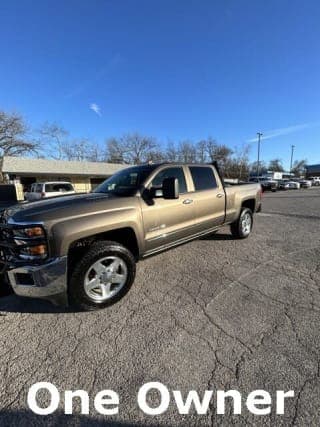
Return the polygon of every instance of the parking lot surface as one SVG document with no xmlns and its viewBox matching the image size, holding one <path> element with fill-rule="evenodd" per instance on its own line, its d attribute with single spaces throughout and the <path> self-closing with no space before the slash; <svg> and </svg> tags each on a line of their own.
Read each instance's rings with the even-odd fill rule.
<svg viewBox="0 0 320 427">
<path fill-rule="evenodd" d="M 1 331 L 0 364 L 0 425 L 118 425 L 235 425 L 284 425 L 319 426 L 320 416 L 320 188 L 264 194 L 263 213 L 256 215 L 253 234 L 247 240 L 233 240 L 227 227 L 215 235 L 184 245 L 138 263 L 136 283 L 123 300 L 110 308 L 97 312 L 75 312 L 57 308 L 45 302 L 20 299 L 12 295 L 0 299 L 0 327 Z M 260 416 L 252 415 L 243 404 L 242 415 L 233 415 L 229 406 L 225 415 L 217 415 L 214 400 L 206 415 L 180 415 L 173 402 L 165 413 L 156 417 L 144 415 L 138 407 L 136 400 L 138 389 L 148 381 L 159 381 L 172 390 L 180 390 L 183 394 L 195 389 L 201 394 L 206 390 L 238 390 L 245 398 L 251 390 L 264 389 L 274 397 L 276 390 L 295 390 L 295 397 L 286 400 L 284 415 Z M 43 417 L 34 415 L 27 407 L 27 393 L 30 386 L 39 381 L 48 381 L 56 385 L 60 391 L 84 389 L 93 397 L 101 389 L 111 389 L 120 394 L 119 415 L 113 418 L 99 415 L 93 408 L 89 415 L 65 416 L 62 407 L 53 415 Z"/>
</svg>

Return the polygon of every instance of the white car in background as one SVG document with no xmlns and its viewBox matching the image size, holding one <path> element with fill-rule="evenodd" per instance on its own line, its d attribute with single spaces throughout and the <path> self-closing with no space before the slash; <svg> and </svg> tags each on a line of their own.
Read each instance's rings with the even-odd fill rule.
<svg viewBox="0 0 320 427">
<path fill-rule="evenodd" d="M 300 180 L 300 184 L 301 188 L 311 188 L 312 186 L 312 181 L 310 180 Z"/>
<path fill-rule="evenodd" d="M 287 181 L 285 185 L 285 188 L 288 189 L 300 189 L 300 183 L 295 181 Z"/>
<path fill-rule="evenodd" d="M 75 190 L 73 186 L 70 182 L 56 181 L 58 182 L 50 182 L 36 183 L 32 184 L 30 192 L 25 192 L 25 199 L 28 201 L 33 201 L 40 200 L 45 198 L 54 197 L 65 195 L 74 194 Z"/>
</svg>

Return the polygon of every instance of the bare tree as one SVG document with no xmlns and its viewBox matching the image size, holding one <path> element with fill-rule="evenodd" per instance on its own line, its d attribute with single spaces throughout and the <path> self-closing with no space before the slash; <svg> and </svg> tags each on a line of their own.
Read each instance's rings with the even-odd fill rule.
<svg viewBox="0 0 320 427">
<path fill-rule="evenodd" d="M 86 158 L 87 161 L 96 162 L 102 162 L 107 160 L 107 156 L 105 150 L 104 150 L 97 144 L 89 143 L 88 152 Z"/>
<path fill-rule="evenodd" d="M 113 137 L 114 138 L 110 138 L 106 141 L 107 149 L 107 158 L 109 162 L 114 163 L 125 163 L 124 157 L 125 153 L 125 148 L 121 142 L 121 141 Z"/>
<path fill-rule="evenodd" d="M 68 150 L 69 141 L 68 140 L 69 133 L 62 127 L 56 123 L 50 123 L 46 122 L 39 131 L 40 136 L 46 144 L 46 155 L 56 160 L 61 160 L 65 158 L 66 153 L 65 152 L 67 147 L 67 152 Z"/>
<path fill-rule="evenodd" d="M 234 151 L 234 156 L 231 163 L 233 166 L 232 170 L 228 167 L 228 173 L 230 176 L 230 178 L 247 179 L 249 175 L 249 159 L 250 145 L 246 144 L 239 147 L 241 148 L 236 148 Z"/>
<path fill-rule="evenodd" d="M 282 160 L 278 158 L 276 158 L 271 160 L 270 160 L 268 165 L 268 169 L 271 171 L 278 172 L 283 172 L 284 170 L 282 163 Z"/>
<path fill-rule="evenodd" d="M 305 175 L 307 163 L 307 160 L 305 159 L 301 160 L 298 160 L 294 161 L 291 172 L 296 176 L 300 176 Z"/>
<path fill-rule="evenodd" d="M 195 163 L 196 161 L 196 149 L 194 145 L 191 141 L 181 141 L 179 145 L 178 151 L 179 155 L 179 160 L 184 163 Z"/>
<path fill-rule="evenodd" d="M 132 133 L 126 134 L 119 138 L 113 138 L 107 141 L 108 157 L 109 161 L 119 160 L 117 162 L 122 162 L 130 164 L 140 164 L 148 161 L 149 156 L 150 152 L 158 150 L 158 145 L 154 137 L 144 136 L 136 132 Z"/>
<path fill-rule="evenodd" d="M 197 160 L 200 163 L 206 163 L 208 159 L 207 152 L 207 141 L 205 140 L 201 140 L 196 144 Z"/>
<path fill-rule="evenodd" d="M 71 142 L 68 142 L 63 148 L 63 158 L 70 161 L 87 161 L 90 156 L 91 150 L 91 146 L 90 142 L 86 139 L 80 139 L 79 141 L 75 140 Z"/>
<path fill-rule="evenodd" d="M 167 147 L 164 154 L 166 161 L 171 162 L 178 162 L 179 160 L 179 154 L 178 150 L 177 150 L 174 142 L 168 142 Z"/>
<path fill-rule="evenodd" d="M 105 154 L 101 148 L 97 144 L 93 144 L 89 139 L 83 138 L 70 140 L 68 131 L 56 123 L 48 123 L 48 122 L 43 125 L 39 131 L 40 136 L 45 143 L 45 151 L 44 153 L 46 157 L 50 157 L 56 160 L 91 161 L 100 161 L 104 160 Z"/>
<path fill-rule="evenodd" d="M 147 162 L 157 163 L 165 161 L 165 154 L 159 149 L 155 149 L 157 150 L 152 150 L 147 154 L 146 159 Z"/>
<path fill-rule="evenodd" d="M 153 137 L 143 136 L 137 133 L 133 133 L 131 134 L 127 134 L 122 137 L 122 144 L 126 147 L 125 158 L 128 163 L 136 164 L 140 164 L 146 161 L 148 156 L 149 152 L 158 148 L 156 141 Z"/>
<path fill-rule="evenodd" d="M 13 113 L 6 113 L 0 110 L 0 155 L 4 156 L 5 155 L 17 156 L 32 153 L 36 153 L 39 148 L 39 144 L 38 142 L 27 139 L 27 127 L 23 119 L 19 114 Z"/>
<path fill-rule="evenodd" d="M 209 156 L 209 159 L 211 162 L 215 160 L 215 155 L 217 146 L 217 142 L 211 137 L 209 137 L 204 141 L 205 143 L 207 155 Z"/>
<path fill-rule="evenodd" d="M 264 161 L 260 161 L 259 163 L 259 167 L 260 175 L 266 174 L 268 169 L 266 163 Z M 258 163 L 257 161 L 250 163 L 250 172 L 254 174 L 257 174 L 258 168 Z"/>
<path fill-rule="evenodd" d="M 228 160 L 233 153 L 233 152 L 230 148 L 225 145 L 219 145 L 216 147 L 215 154 L 215 160 L 219 163 L 221 168 L 225 168 L 227 164 Z"/>
<path fill-rule="evenodd" d="M 209 158 L 210 161 L 216 161 L 218 162 L 222 172 L 224 173 L 227 167 L 227 164 L 230 160 L 231 156 L 233 152 L 230 148 L 223 144 L 218 144 L 212 137 L 208 137 L 206 141 L 205 140 L 207 154 Z"/>
</svg>

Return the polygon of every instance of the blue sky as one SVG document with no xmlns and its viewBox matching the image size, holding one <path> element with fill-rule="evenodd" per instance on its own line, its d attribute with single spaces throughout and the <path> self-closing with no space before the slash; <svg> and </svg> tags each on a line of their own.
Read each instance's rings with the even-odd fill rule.
<svg viewBox="0 0 320 427">
<path fill-rule="evenodd" d="M 211 135 L 220 142 L 232 146 L 238 146 L 255 137 L 257 130 L 270 137 L 262 142 L 262 160 L 280 157 L 287 166 L 290 159 L 290 145 L 295 144 L 295 158 L 306 158 L 311 162 L 320 162 L 320 3 L 316 0 L 268 0 L 172 1 L 160 0 L 20 1 L 11 0 L 0 4 L 1 26 L 0 109 L 21 112 L 34 128 L 46 121 L 60 123 L 75 137 L 89 137 L 101 145 L 106 137 L 136 130 L 163 140 L 199 139 Z M 256 143 L 252 142 L 251 159 L 256 158 Z"/>
</svg>

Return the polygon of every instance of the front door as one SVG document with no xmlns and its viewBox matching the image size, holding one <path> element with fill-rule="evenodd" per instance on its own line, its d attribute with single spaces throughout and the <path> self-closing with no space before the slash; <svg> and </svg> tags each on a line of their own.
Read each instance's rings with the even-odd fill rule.
<svg viewBox="0 0 320 427">
<path fill-rule="evenodd" d="M 194 206 L 191 200 L 188 196 L 188 192 L 184 170 L 182 166 L 175 166 L 169 167 L 167 166 L 160 170 L 152 180 L 148 187 L 155 189 L 156 196 L 148 203 L 142 199 L 142 212 L 145 236 L 146 248 L 147 253 L 170 244 L 193 234 L 194 220 Z M 171 200 L 164 199 L 161 196 L 162 191 L 161 189 L 163 180 L 170 177 L 174 177 L 178 179 L 179 185 L 179 198 Z"/>
</svg>

